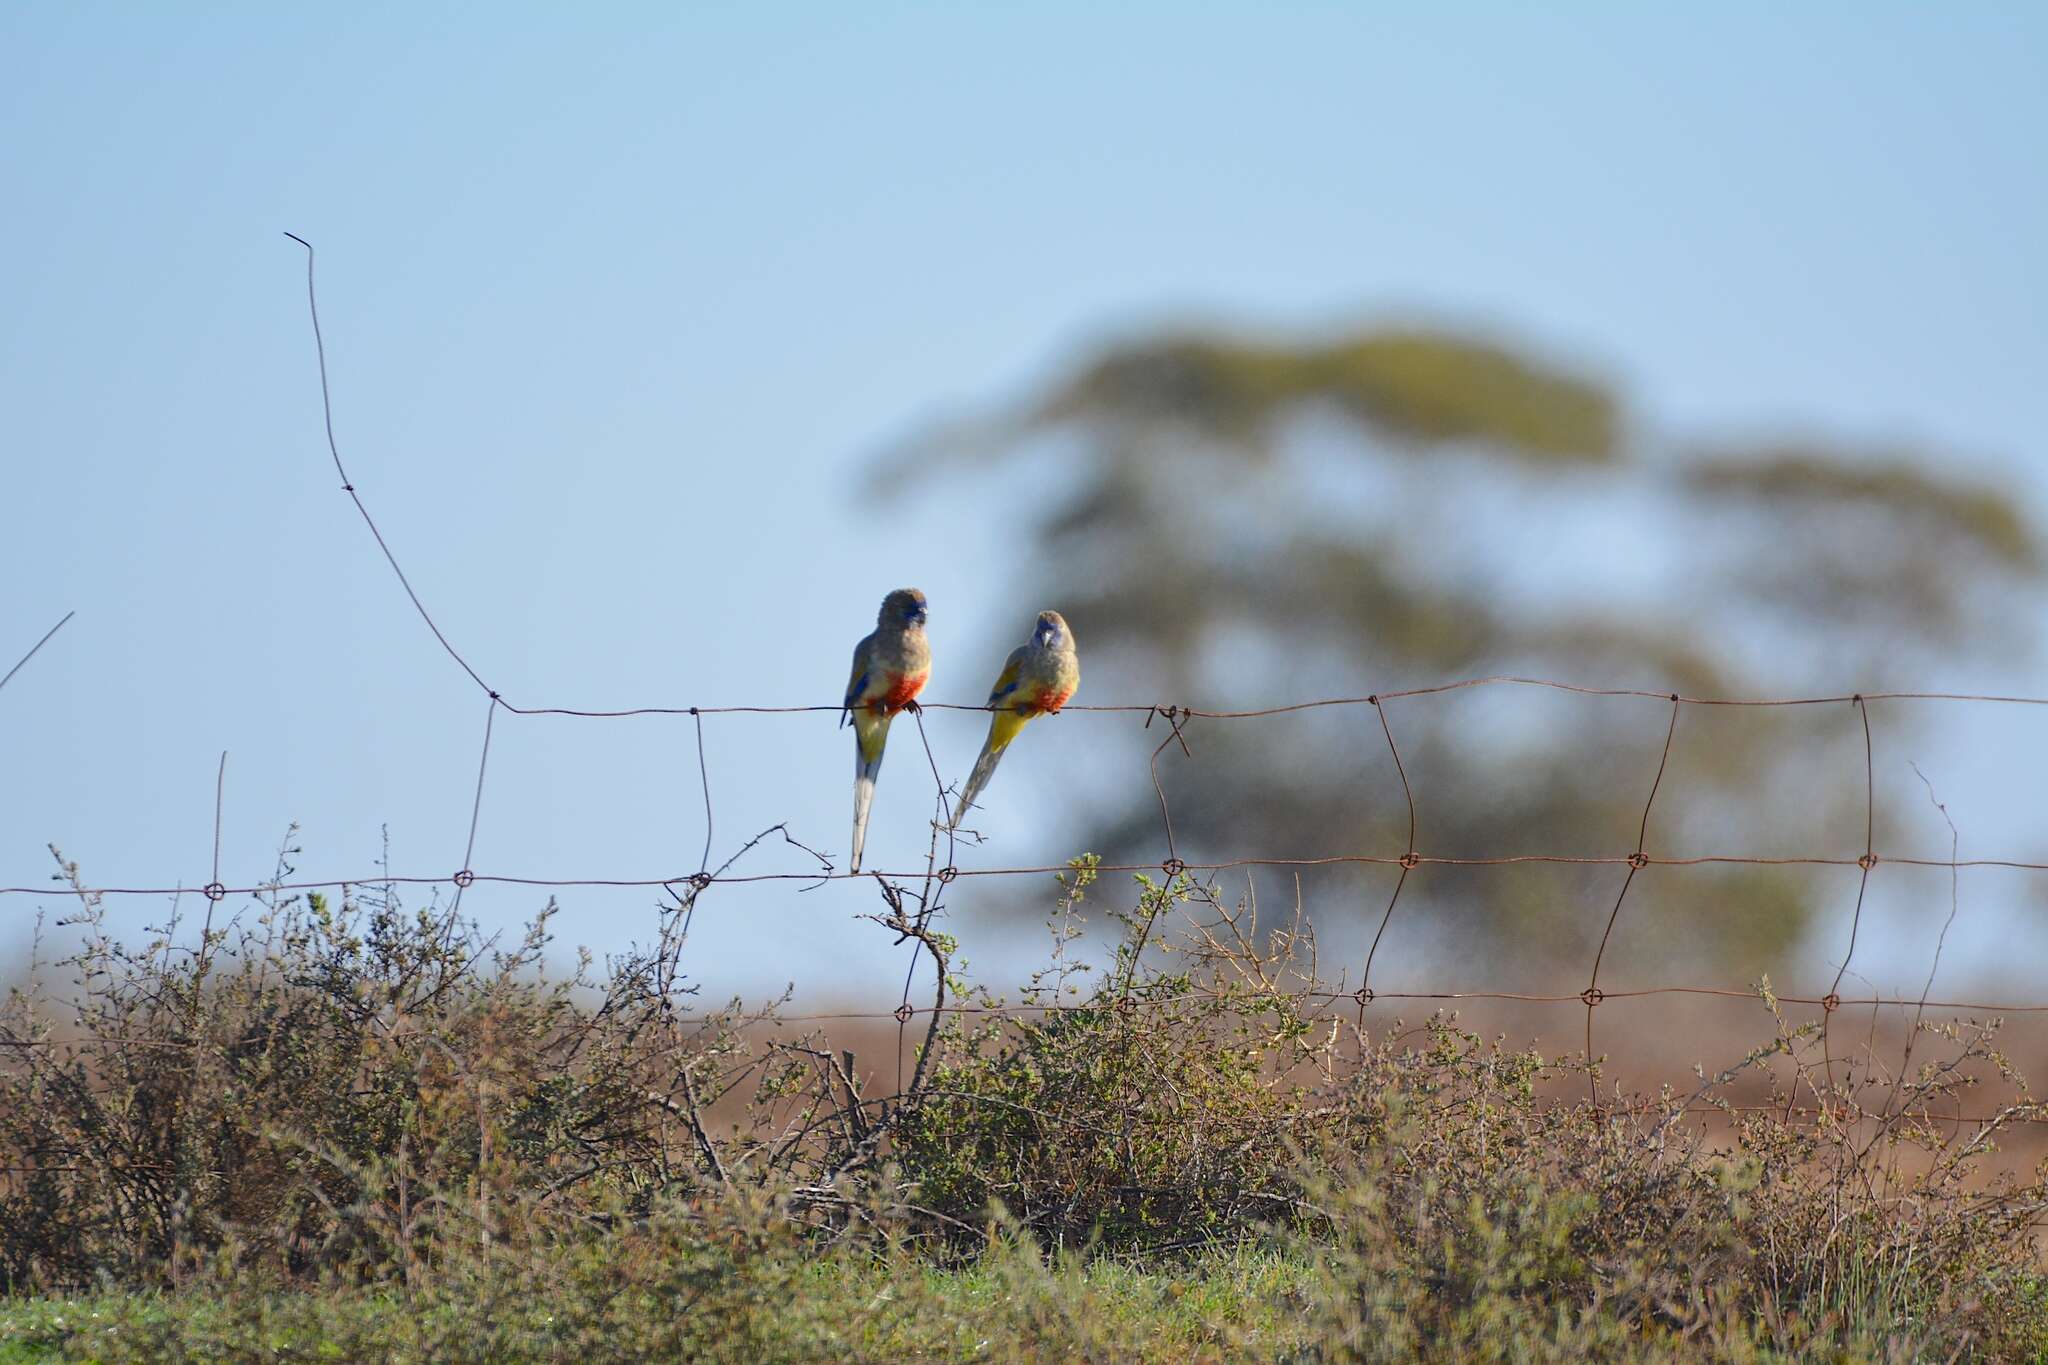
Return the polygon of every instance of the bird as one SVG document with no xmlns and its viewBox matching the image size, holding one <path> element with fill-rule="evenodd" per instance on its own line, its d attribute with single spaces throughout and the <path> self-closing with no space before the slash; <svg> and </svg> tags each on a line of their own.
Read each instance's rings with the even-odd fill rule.
<svg viewBox="0 0 2048 1365">
<path fill-rule="evenodd" d="M 1059 611 L 1046 610 L 1039 613 L 1030 639 L 1010 654 L 988 698 L 987 706 L 994 711 L 987 737 L 953 813 L 949 828 L 955 828 L 992 776 L 1003 752 L 1034 716 L 1059 712 L 1078 688 L 1080 672 L 1074 635 Z"/>
<path fill-rule="evenodd" d="M 887 594 L 880 607 L 875 630 L 856 645 L 839 725 L 852 724 L 856 732 L 856 773 L 850 871 L 859 873 L 871 804 L 891 722 L 896 714 L 912 705 L 929 678 L 931 655 L 925 632 L 928 610 L 926 595 L 916 588 L 900 588 Z"/>
</svg>

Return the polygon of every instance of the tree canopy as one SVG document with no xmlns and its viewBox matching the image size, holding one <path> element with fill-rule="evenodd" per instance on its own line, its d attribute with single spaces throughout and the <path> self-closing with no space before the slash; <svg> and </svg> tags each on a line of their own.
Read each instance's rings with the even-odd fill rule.
<svg viewBox="0 0 2048 1365">
<path fill-rule="evenodd" d="M 1643 430 L 1612 382 L 1493 338 L 1418 325 L 1292 339 L 1187 329 L 1110 346 L 1046 389 L 920 434 L 883 458 L 883 486 L 900 489 L 929 475 L 992 479 L 1015 461 L 1055 461 L 1067 496 L 1030 530 L 1039 565 L 1018 611 L 1056 604 L 1076 627 L 1094 697 L 1242 707 L 1380 691 L 1503 671 L 1702 695 L 1919 684 L 1928 669 L 2019 657 L 2032 646 L 2012 601 L 2042 586 L 2043 542 L 2005 488 L 1956 473 L 1942 453 L 1841 449 L 1825 443 L 1690 444 Z M 1653 702 L 1575 705 L 1551 695 L 1506 708 L 1470 699 L 1387 704 L 1417 798 L 1424 853 L 1630 852 L 1670 713 Z M 1199 724 L 1162 772 L 1182 853 L 1191 861 L 1401 851 L 1408 813 L 1375 717 L 1342 708 L 1271 721 Z M 1651 841 L 1675 852 L 1747 852 L 1724 844 L 1796 825 L 1807 842 L 1863 851 L 1862 739 L 1853 714 L 1796 717 L 1752 712 L 1739 724 L 1689 714 L 1678 731 Z M 1513 933 L 1516 953 L 1575 957 L 1598 932 L 1616 870 L 1545 867 L 1492 876 L 1425 867 L 1407 893 L 1423 903 L 1411 947 L 1448 952 L 1478 931 Z M 1731 867 L 1658 877 L 1640 955 L 1707 954 L 1724 967 L 1764 968 L 1796 940 L 1828 887 L 1795 868 Z M 1150 785 L 1105 782 L 1091 794 L 1079 838 L 1114 861 L 1157 859 L 1161 825 Z M 1392 873 L 1352 866 L 1317 873 L 1309 905 L 1323 931 L 1376 925 Z"/>
</svg>

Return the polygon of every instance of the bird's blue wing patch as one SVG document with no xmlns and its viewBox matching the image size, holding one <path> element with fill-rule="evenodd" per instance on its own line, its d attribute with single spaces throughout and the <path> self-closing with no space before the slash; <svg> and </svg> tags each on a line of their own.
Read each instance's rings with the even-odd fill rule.
<svg viewBox="0 0 2048 1365">
<path fill-rule="evenodd" d="M 986 704 L 992 707 L 1017 690 L 1023 679 L 1023 666 L 1027 657 L 1027 651 L 1021 648 L 1012 651 L 996 681 Z"/>
</svg>

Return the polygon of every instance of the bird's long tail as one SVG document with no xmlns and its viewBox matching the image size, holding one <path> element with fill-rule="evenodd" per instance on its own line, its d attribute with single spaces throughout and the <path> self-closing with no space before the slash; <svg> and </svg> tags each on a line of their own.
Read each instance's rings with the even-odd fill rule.
<svg viewBox="0 0 2048 1365">
<path fill-rule="evenodd" d="M 870 810 L 885 748 L 889 718 L 883 717 L 869 724 L 856 714 L 856 774 L 850 864 L 850 872 L 860 871 Z"/>
<path fill-rule="evenodd" d="M 962 791 L 948 827 L 956 829 L 974 801 L 992 777 L 1002 755 L 1028 718 L 1013 712 L 1000 712 L 993 718 L 989 734 Z"/>
</svg>

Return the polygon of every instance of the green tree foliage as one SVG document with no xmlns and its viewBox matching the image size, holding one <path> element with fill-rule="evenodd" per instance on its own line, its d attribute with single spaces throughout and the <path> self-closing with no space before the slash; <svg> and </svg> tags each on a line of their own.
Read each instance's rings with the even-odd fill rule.
<svg viewBox="0 0 2048 1365">
<path fill-rule="evenodd" d="M 1953 474 L 1940 454 L 1871 453 L 1814 443 L 1698 450 L 1645 431 L 1612 382 L 1493 339 L 1418 326 L 1295 339 L 1188 330 L 1114 345 L 1045 390 L 914 439 L 884 459 L 882 488 L 922 487 L 931 473 L 990 480 L 1035 462 L 1034 487 L 1067 490 L 1028 531 L 1037 564 L 1008 615 L 1057 605 L 1083 642 L 1089 699 L 1233 707 L 1390 690 L 1503 671 L 1698 695 L 1915 686 L 2025 654 L 2016 596 L 2039 591 L 2041 538 L 2003 489 Z M 1386 711 L 1414 785 L 1424 854 L 1630 853 L 1670 716 L 1662 703 L 1466 696 L 1392 701 Z M 1397 774 L 1371 710 L 1341 708 L 1258 722 L 1197 722 L 1161 766 L 1181 855 L 1190 860 L 1402 852 L 1409 821 Z M 1749 711 L 1739 724 L 1687 709 L 1648 839 L 1653 853 L 1864 851 L 1861 719 L 1846 705 L 1796 717 Z M 1468 875 L 1425 866 L 1403 894 L 1422 906 L 1388 941 L 1401 952 L 1472 943 L 1475 929 L 1516 958 L 1578 959 L 1598 937 L 1623 872 L 1613 867 Z M 1796 871 L 1755 868 L 1646 877 L 1647 920 L 1616 949 L 1763 970 L 1797 941 L 1818 901 L 1842 888 Z M 1131 762 L 1098 761 L 1086 839 L 1115 861 L 1158 861 L 1166 850 L 1142 755 L 1156 734 L 1130 736 Z M 1318 923 L 1332 943 L 1371 934 L 1395 872 L 1354 867 L 1318 870 L 1306 882 Z M 1892 737 L 1915 718 L 1887 712 Z"/>
</svg>

